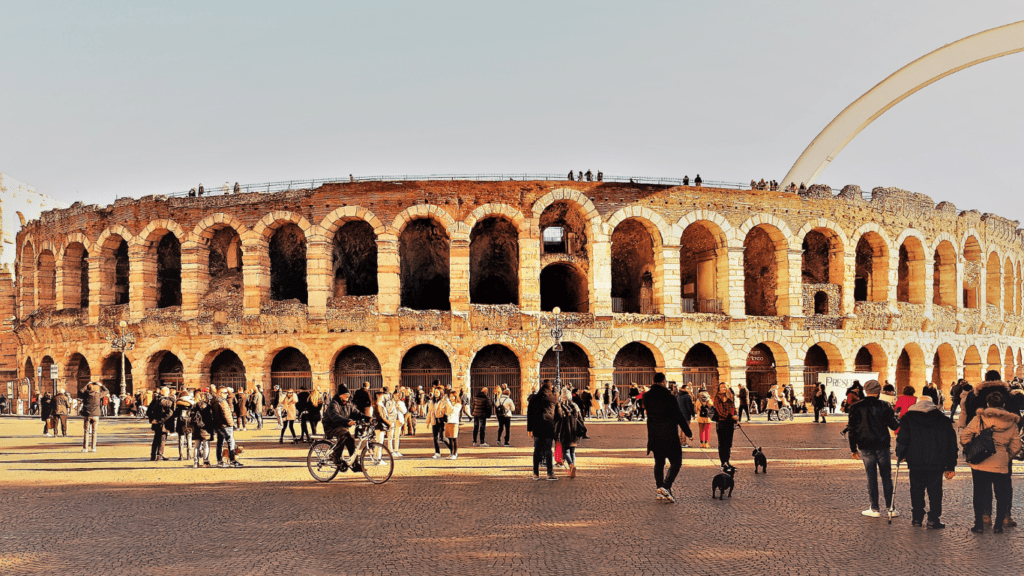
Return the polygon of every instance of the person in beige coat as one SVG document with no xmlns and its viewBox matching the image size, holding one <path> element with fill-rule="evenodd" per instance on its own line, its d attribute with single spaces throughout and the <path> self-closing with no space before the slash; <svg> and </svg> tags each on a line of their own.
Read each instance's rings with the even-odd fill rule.
<svg viewBox="0 0 1024 576">
<path fill-rule="evenodd" d="M 286 428 L 290 430 L 293 443 L 298 442 L 294 428 L 294 423 L 297 418 L 297 409 L 298 397 L 294 390 L 288 389 L 282 397 L 280 404 L 280 408 L 282 413 L 283 421 L 279 443 L 283 443 L 284 434 Z"/>
<path fill-rule="evenodd" d="M 993 489 L 996 497 L 996 519 L 993 525 L 993 533 L 998 534 L 1003 532 L 1004 519 L 1009 515 L 1012 495 L 1011 471 L 1010 460 L 1021 452 L 1022 446 L 1018 424 L 1020 417 L 1004 409 L 1006 399 L 1000 390 L 987 395 L 987 407 L 978 410 L 976 415 L 962 432 L 960 440 L 961 444 L 966 446 L 985 429 L 992 429 L 996 453 L 977 464 L 971 464 L 973 484 L 973 502 L 976 521 L 970 531 L 978 535 L 984 532 L 984 515 L 986 510 L 991 510 Z"/>
</svg>

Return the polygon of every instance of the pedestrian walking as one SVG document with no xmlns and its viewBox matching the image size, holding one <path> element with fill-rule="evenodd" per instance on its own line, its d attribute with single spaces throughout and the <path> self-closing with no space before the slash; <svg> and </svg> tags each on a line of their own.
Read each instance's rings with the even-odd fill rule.
<svg viewBox="0 0 1024 576">
<path fill-rule="evenodd" d="M 687 438 L 692 438 L 692 432 L 679 407 L 677 399 L 673 397 L 665 386 L 665 375 L 659 372 L 653 378 L 654 385 L 648 393 L 647 398 L 648 419 L 646 424 L 648 436 L 647 453 L 654 453 L 654 473 L 657 499 L 675 503 L 671 488 L 681 467 L 682 457 L 682 448 L 678 429 L 682 430 Z M 666 460 L 669 464 L 668 475 L 664 471 Z"/>
<path fill-rule="evenodd" d="M 161 387 L 154 396 L 152 401 L 147 409 L 147 417 L 150 422 L 154 435 L 151 447 L 151 461 L 167 460 L 164 456 L 164 450 L 168 433 L 173 431 L 172 417 L 174 413 L 174 402 L 170 397 L 170 390 L 166 387 Z"/>
<path fill-rule="evenodd" d="M 868 482 L 869 508 L 863 511 L 862 515 L 875 518 L 881 517 L 879 505 L 878 476 L 881 476 L 883 492 L 887 508 L 892 510 L 892 517 L 899 516 L 899 512 L 893 509 L 892 502 L 893 485 L 891 475 L 890 444 L 889 430 L 896 430 L 899 424 L 891 406 L 878 398 L 881 393 L 881 384 L 876 380 L 870 380 L 863 386 L 866 397 L 848 408 L 848 439 L 853 459 L 860 459 L 864 464 Z"/>
<path fill-rule="evenodd" d="M 826 424 L 826 414 L 827 398 L 825 394 L 825 385 L 820 383 L 819 383 L 815 390 L 813 401 L 815 423 L 819 423 L 819 415 L 821 423 Z"/>
<path fill-rule="evenodd" d="M 243 388 L 236 393 L 234 393 L 234 398 L 233 398 L 236 420 L 237 427 L 239 431 L 247 431 L 248 409 L 248 395 Z"/>
<path fill-rule="evenodd" d="M 829 413 L 833 415 L 836 411 L 837 405 L 837 399 L 834 393 L 834 391 L 830 391 L 828 397 L 828 405 Z"/>
<path fill-rule="evenodd" d="M 120 412 L 121 402 L 122 404 L 121 398 L 117 395 L 112 394 L 110 397 L 111 412 L 110 415 L 115 417 L 119 416 Z"/>
<path fill-rule="evenodd" d="M 281 401 L 281 409 L 284 422 L 281 428 L 279 443 L 283 443 L 284 434 L 286 429 L 290 430 L 293 443 L 297 443 L 298 439 L 295 433 L 294 427 L 294 423 L 297 417 L 297 412 L 298 396 L 292 389 L 288 389 L 284 394 Z"/>
<path fill-rule="evenodd" d="M 485 386 L 472 397 L 471 413 L 473 418 L 473 435 L 472 446 L 488 447 L 486 440 L 486 428 L 487 420 L 494 410 L 494 406 L 491 400 L 488 396 L 488 390 Z"/>
<path fill-rule="evenodd" d="M 561 446 L 563 465 L 569 469 L 569 478 L 575 478 L 577 469 L 576 462 L 576 451 L 579 441 L 585 434 L 586 428 L 582 414 L 577 404 L 572 401 L 572 396 L 568 389 L 563 389 L 561 393 L 555 414 L 555 437 Z"/>
<path fill-rule="evenodd" d="M 409 388 L 404 388 L 404 400 L 406 404 L 407 413 L 405 414 L 406 424 L 406 435 L 415 436 L 417 432 L 417 420 L 421 410 L 420 401 L 420 396 L 418 391 L 414 391 Z"/>
<path fill-rule="evenodd" d="M 444 436 L 450 452 L 448 460 L 456 460 L 458 457 L 458 439 L 460 428 L 461 418 L 464 411 L 462 402 L 459 394 L 454 391 L 448 391 L 448 403 L 445 410 L 446 414 L 446 420 L 444 428 Z"/>
<path fill-rule="evenodd" d="M 534 440 L 533 463 L 533 480 L 539 480 L 539 467 L 542 461 L 546 463 L 547 479 L 551 481 L 557 480 L 553 468 L 552 444 L 555 437 L 555 407 L 558 401 L 552 389 L 552 385 L 550 379 L 544 379 L 539 391 L 532 396 L 527 407 L 527 433 Z"/>
<path fill-rule="evenodd" d="M 72 412 L 72 400 L 65 387 L 60 387 L 57 394 L 54 398 L 54 419 L 55 417 L 54 434 L 56 435 L 57 424 L 60 424 L 61 434 L 63 437 L 67 437 L 67 418 Z"/>
<path fill-rule="evenodd" d="M 774 385 L 769 388 L 765 412 L 767 421 L 771 421 L 773 412 L 778 420 L 779 410 L 783 401 L 779 393 L 778 386 Z"/>
<path fill-rule="evenodd" d="M 710 413 L 710 409 L 713 405 L 710 395 L 705 391 L 701 391 L 698 395 L 695 405 L 696 415 L 696 419 L 699 430 L 699 436 L 700 448 L 711 448 L 709 443 L 711 426 Z"/>
<path fill-rule="evenodd" d="M 209 453 L 210 449 L 210 441 L 215 433 L 214 422 L 215 420 L 211 394 L 207 392 L 198 392 L 190 412 L 190 418 L 192 425 L 192 436 L 194 444 L 193 451 L 193 467 L 198 469 L 200 458 L 202 458 L 204 466 L 210 467 Z"/>
<path fill-rule="evenodd" d="M 747 416 L 747 422 L 750 422 L 749 399 L 749 390 L 745 382 L 739 385 L 739 391 L 738 395 L 739 399 L 738 420 L 742 418 L 745 412 Z"/>
<path fill-rule="evenodd" d="M 100 400 L 105 390 L 102 386 L 95 382 L 89 382 L 81 394 L 82 399 L 83 433 L 83 441 L 82 452 L 96 452 L 97 431 L 100 413 Z"/>
<path fill-rule="evenodd" d="M 965 381 L 963 379 L 959 379 L 950 386 L 950 398 L 951 402 L 950 409 L 950 420 L 955 422 L 955 414 L 960 405 L 964 389 L 963 385 Z"/>
<path fill-rule="evenodd" d="M 393 401 L 388 393 L 382 390 L 380 390 L 374 393 L 373 419 L 375 423 L 375 441 L 386 446 L 391 451 L 392 455 L 396 455 L 397 449 L 395 442 L 395 436 L 399 430 L 398 413 Z"/>
<path fill-rule="evenodd" d="M 44 423 L 43 437 L 53 437 L 54 433 L 50 431 L 55 429 L 54 416 L 55 405 L 53 397 L 49 392 L 45 392 L 39 402 L 41 419 Z"/>
<path fill-rule="evenodd" d="M 915 404 L 918 400 L 915 389 L 911 386 L 908 385 L 903 388 L 902 393 L 899 398 L 897 398 L 893 407 L 897 417 L 901 418 L 906 414 L 907 410 Z"/>
<path fill-rule="evenodd" d="M 739 419 L 736 409 L 734 395 L 728 384 L 723 382 L 719 384 L 719 390 L 713 401 L 717 419 L 716 426 L 716 431 L 718 439 L 718 448 L 720 463 L 724 466 L 731 461 L 731 451 L 736 423 Z"/>
<path fill-rule="evenodd" d="M 912 526 L 922 527 L 925 515 L 925 493 L 928 498 L 927 529 L 941 529 L 946 526 L 941 522 L 943 491 L 943 474 L 947 480 L 954 478 L 958 455 L 957 436 L 952 424 L 937 406 L 928 399 L 923 399 L 908 408 L 906 415 L 901 419 L 896 441 L 896 454 L 898 463 L 906 461 L 909 471 L 910 494 L 912 510 Z"/>
<path fill-rule="evenodd" d="M 212 399 L 213 405 L 213 413 L 212 417 L 214 429 L 217 436 L 216 454 L 219 467 L 242 467 L 236 456 L 236 445 L 234 437 L 234 425 L 231 406 L 228 400 L 230 390 L 223 386 Z M 227 446 L 228 462 L 224 461 L 224 446 Z"/>
<path fill-rule="evenodd" d="M 426 423 L 431 429 L 435 451 L 433 458 L 437 459 L 442 457 L 440 451 L 440 444 L 448 445 L 443 436 L 446 419 L 446 409 L 447 397 L 442 394 L 442 390 L 437 380 L 435 380 L 431 390 L 429 399 L 426 404 Z"/>
<path fill-rule="evenodd" d="M 370 385 L 369 382 L 364 382 L 361 388 L 355 391 L 352 395 L 351 400 L 357 409 L 367 416 L 371 416 L 373 402 L 369 390 Z"/>
<path fill-rule="evenodd" d="M 263 430 L 263 414 L 265 407 L 265 398 L 263 392 L 259 388 L 255 388 L 250 398 L 253 410 L 252 411 L 257 424 L 257 430 Z"/>
<path fill-rule="evenodd" d="M 923 396 L 927 397 L 937 406 L 941 406 L 940 398 L 939 397 L 940 393 L 938 389 L 933 382 L 928 382 L 922 392 Z"/>
<path fill-rule="evenodd" d="M 179 461 L 188 460 L 192 460 L 192 441 L 193 427 L 190 417 L 192 407 L 194 403 L 193 398 L 187 390 L 183 389 L 179 393 L 175 404 L 173 417 L 174 429 L 178 436 L 178 443 Z"/>
<path fill-rule="evenodd" d="M 509 447 L 510 432 L 511 424 L 511 417 L 515 409 L 515 405 L 509 395 L 509 390 L 503 388 L 495 405 L 495 412 L 498 425 L 498 429 L 496 437 L 496 442 L 500 445 L 503 433 L 504 431 L 504 446 Z"/>
<path fill-rule="evenodd" d="M 691 382 L 685 382 L 676 396 L 677 403 L 685 421 L 689 424 L 696 414 L 695 407 L 691 393 Z M 681 428 L 679 432 L 681 447 L 685 448 L 689 448 L 688 439 Z"/>
<path fill-rule="evenodd" d="M 1010 509 L 1012 502 L 1011 459 L 1021 454 L 1022 446 L 1018 424 L 1020 420 L 1019 416 L 1005 410 L 1006 396 L 1000 391 L 992 391 L 985 396 L 987 408 L 976 409 L 976 416 L 961 434 L 960 441 L 965 447 L 985 430 L 991 430 L 991 436 L 996 452 L 979 463 L 971 463 L 973 486 L 973 500 L 975 520 L 971 532 L 978 534 L 984 533 L 984 516 L 992 510 L 992 493 L 994 489 L 996 502 L 996 515 L 992 533 L 999 534 L 1003 532 L 1004 522 L 1010 515 Z"/>
</svg>

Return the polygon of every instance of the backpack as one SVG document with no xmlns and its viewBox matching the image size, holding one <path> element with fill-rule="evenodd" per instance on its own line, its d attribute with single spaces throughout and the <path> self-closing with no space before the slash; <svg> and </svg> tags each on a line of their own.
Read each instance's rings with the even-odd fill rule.
<svg viewBox="0 0 1024 576">
<path fill-rule="evenodd" d="M 499 402 L 495 404 L 495 415 L 498 417 L 504 417 L 508 416 L 507 411 L 502 400 L 499 400 Z"/>
<path fill-rule="evenodd" d="M 707 411 L 707 416 L 711 421 L 716 422 L 719 420 L 718 414 L 716 409 L 713 404 L 706 407 Z"/>
<path fill-rule="evenodd" d="M 188 416 L 188 422 L 191 426 L 192 430 L 198 430 L 205 429 L 205 423 L 203 419 L 202 412 L 205 408 L 206 404 L 204 401 L 196 404 L 190 409 Z"/>
<path fill-rule="evenodd" d="M 702 403 L 700 408 L 699 411 L 699 416 L 703 418 L 709 417 L 708 405 Z"/>
</svg>

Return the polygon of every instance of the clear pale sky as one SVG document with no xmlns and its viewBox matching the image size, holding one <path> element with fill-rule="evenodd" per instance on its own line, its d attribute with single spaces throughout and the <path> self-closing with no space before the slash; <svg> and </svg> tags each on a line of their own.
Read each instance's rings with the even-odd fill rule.
<svg viewBox="0 0 1024 576">
<path fill-rule="evenodd" d="M 982 30 L 1024 19 L 1021 0 L 984 2 L 934 0 L 741 2 L 378 1 L 374 2 L 50 2 L 0 1 L 0 170 L 62 200 L 107 203 L 118 197 L 185 190 L 196 185 L 377 174 L 605 171 L 608 175 L 691 176 L 720 180 L 781 179 L 814 136 L 848 104 L 897 69 L 936 48 Z M 1024 222 L 1024 53 L 998 59 L 952 75 L 915 94 L 876 120 L 839 155 L 818 181 L 837 189 L 846 184 L 899 187 Z"/>
</svg>

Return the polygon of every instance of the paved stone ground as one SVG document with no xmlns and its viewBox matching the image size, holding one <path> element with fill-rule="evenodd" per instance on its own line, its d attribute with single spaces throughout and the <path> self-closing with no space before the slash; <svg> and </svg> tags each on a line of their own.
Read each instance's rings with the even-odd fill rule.
<svg viewBox="0 0 1024 576">
<path fill-rule="evenodd" d="M 580 477 L 552 482 L 529 481 L 530 452 L 523 422 L 513 425 L 513 448 L 470 448 L 471 426 L 463 426 L 461 458 L 456 461 L 428 459 L 433 450 L 424 434 L 404 442 L 393 480 L 377 487 L 352 474 L 327 484 L 315 483 L 304 468 L 305 446 L 277 443 L 274 423 L 261 432 L 241 432 L 245 469 L 190 469 L 173 462 L 153 463 L 148 460 L 148 428 L 141 422 L 103 420 L 98 453 L 80 453 L 81 420 L 71 421 L 72 438 L 42 438 L 37 420 L 0 417 L 0 574 L 367 574 L 643 574 L 844 574 L 941 573 L 1020 574 L 1024 528 L 977 537 L 967 532 L 971 522 L 970 472 L 964 466 L 946 486 L 944 532 L 910 527 L 907 484 L 901 479 L 896 498 L 905 515 L 889 524 L 859 515 L 867 505 L 862 465 L 849 459 L 838 416 L 834 424 L 816 425 L 807 420 L 744 426 L 769 457 L 769 475 L 754 475 L 745 438 L 737 434 L 738 485 L 731 499 L 712 501 L 709 492 L 715 470 L 700 450 L 689 449 L 675 490 L 680 504 L 669 505 L 654 501 L 650 460 L 644 456 L 644 424 L 592 422 L 592 439 L 579 448 Z M 1020 517 L 1020 477 L 1014 477 L 1017 500 L 1014 516 Z M 169 446 L 166 455 L 176 458 L 177 448 Z"/>
</svg>

